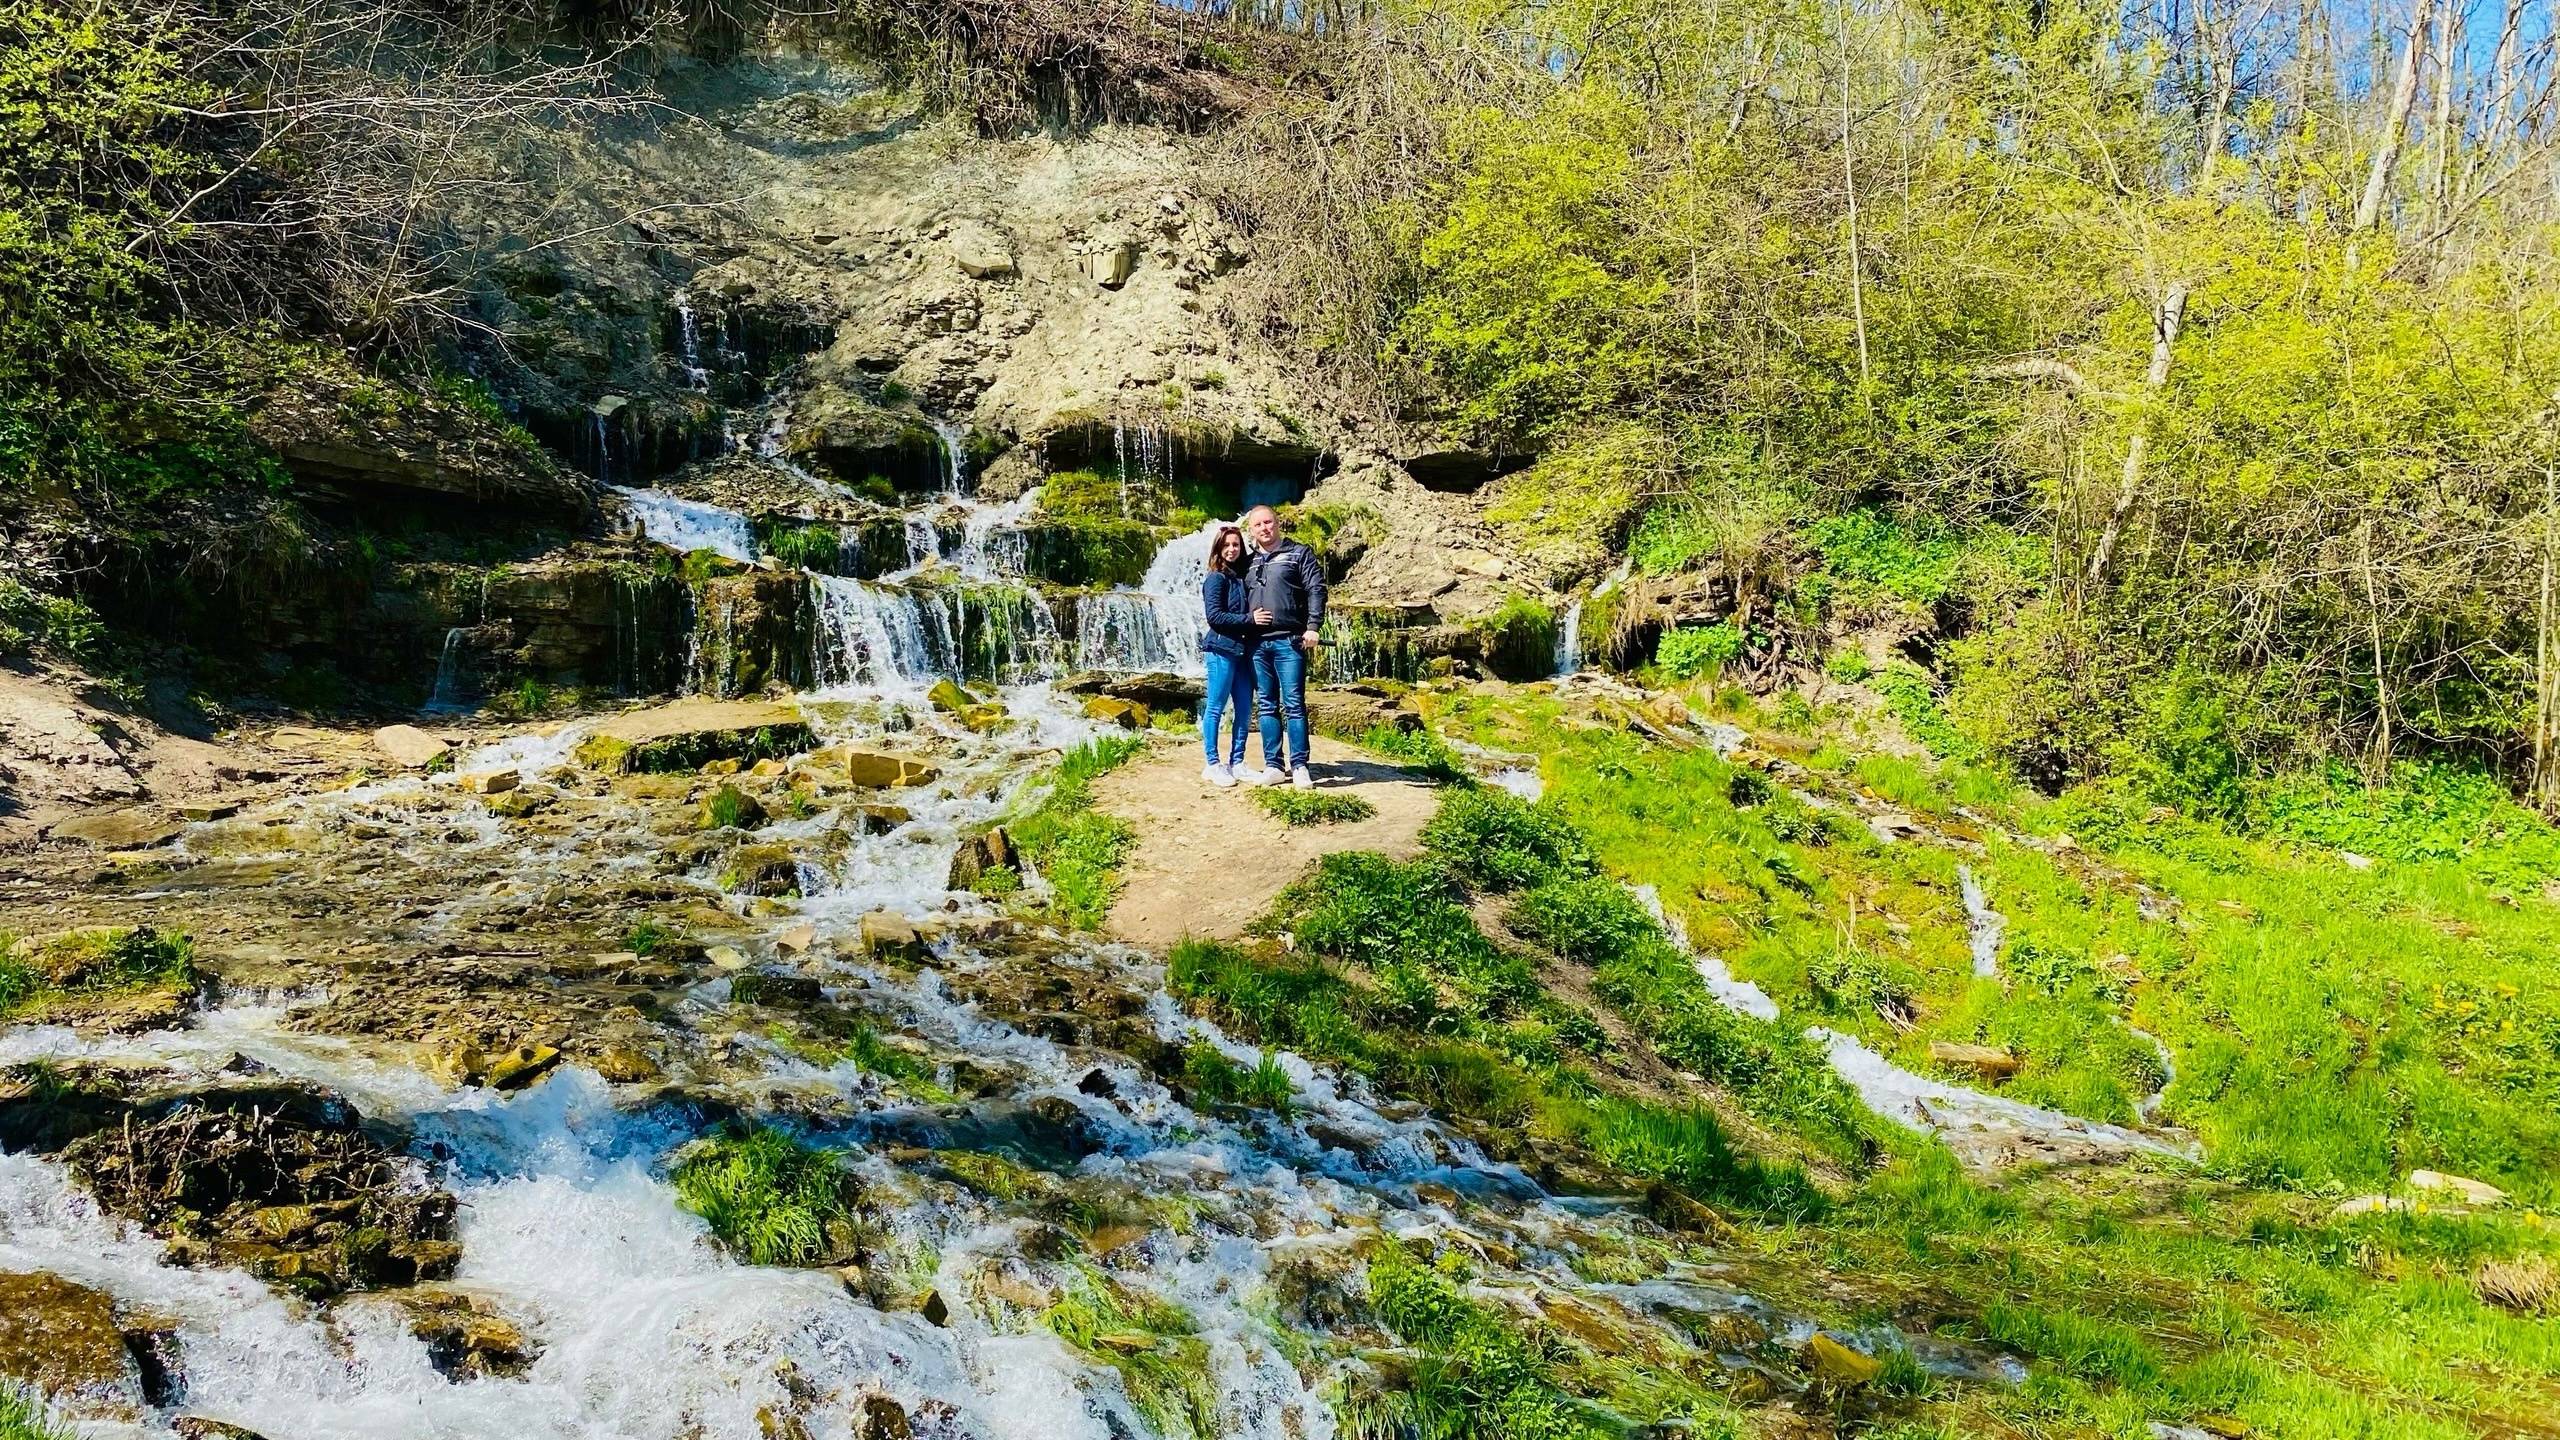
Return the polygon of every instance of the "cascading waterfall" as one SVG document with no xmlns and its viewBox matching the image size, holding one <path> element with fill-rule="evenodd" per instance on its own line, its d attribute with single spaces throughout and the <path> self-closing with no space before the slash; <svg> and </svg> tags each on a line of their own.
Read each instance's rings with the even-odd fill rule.
<svg viewBox="0 0 2560 1440">
<path fill-rule="evenodd" d="M 435 680 L 424 710 L 429 713 L 455 713 L 469 708 L 459 693 L 461 663 L 469 627 L 452 627 L 447 630 L 440 652 Z"/>
<path fill-rule="evenodd" d="M 842 577 L 812 575 L 818 642 L 813 664 L 821 690 L 912 688 L 958 670 L 958 655 L 946 638 L 930 634 L 913 595 Z"/>
<path fill-rule="evenodd" d="M 686 379 L 687 388 L 697 391 L 707 391 L 710 385 L 710 374 L 700 361 L 698 320 L 688 292 L 678 291 L 672 299 L 677 321 L 680 367 Z"/>
<path fill-rule="evenodd" d="M 1574 674 L 1582 668 L 1580 631 L 1586 599 L 1578 596 L 1566 610 L 1556 643 L 1554 673 L 1559 678 Z"/>
<path fill-rule="evenodd" d="M 745 516 L 718 506 L 692 501 L 657 490 L 616 487 L 618 494 L 628 503 L 649 539 L 684 553 L 706 548 L 743 564 L 753 564 L 757 557 L 752 526 Z"/>
<path fill-rule="evenodd" d="M 1077 657 L 1083 668 L 1119 671 L 1163 671 L 1190 675 L 1202 671 L 1200 642 L 1207 629 L 1200 598 L 1211 543 L 1219 529 L 1235 521 L 1212 521 L 1197 531 L 1168 542 L 1156 554 L 1138 587 L 1087 597 L 1079 607 Z"/>
</svg>

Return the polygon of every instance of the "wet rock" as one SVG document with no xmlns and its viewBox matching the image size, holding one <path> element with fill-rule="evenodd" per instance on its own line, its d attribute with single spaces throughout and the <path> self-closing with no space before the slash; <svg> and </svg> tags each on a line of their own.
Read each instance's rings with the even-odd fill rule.
<svg viewBox="0 0 2560 1440">
<path fill-rule="evenodd" d="M 814 738 L 795 705 L 775 702 L 687 700 L 606 719 L 579 746 L 574 755 L 582 765 L 612 774 L 690 772 L 716 759 L 754 760 L 792 755 L 809 747 Z"/>
<path fill-rule="evenodd" d="M 1108 697 L 1134 701 L 1154 710 L 1181 711 L 1196 709 L 1204 697 L 1204 684 L 1200 679 L 1159 672 L 1137 675 L 1115 675 L 1090 671 L 1062 683 L 1058 689 L 1067 694 Z"/>
<path fill-rule="evenodd" d="M 929 944 L 912 923 L 904 917 L 886 910 L 864 915 L 860 924 L 861 943 L 865 954 L 876 962 L 910 968 L 929 964 L 932 958 Z"/>
<path fill-rule="evenodd" d="M 1363 689 L 1327 686 L 1310 690 L 1307 701 L 1310 724 L 1327 733 L 1356 736 L 1381 727 L 1409 733 L 1421 730 L 1424 721 L 1409 698 L 1372 693 Z"/>
<path fill-rule="evenodd" d="M 963 839 L 955 850 L 946 881 L 950 890 L 974 890 L 990 871 L 1018 871 L 1018 859 L 1008 832 L 1000 825 Z"/>
<path fill-rule="evenodd" d="M 426 1345 L 430 1361 L 440 1373 L 453 1380 L 521 1377 L 538 1355 L 539 1348 L 518 1325 L 502 1316 L 488 1298 L 446 1291 L 421 1290 L 398 1297 L 409 1311 L 411 1332 Z"/>
<path fill-rule="evenodd" d="M 2018 1073 L 2022 1063 L 2018 1057 L 2004 1048 L 1940 1041 L 1929 1046 L 1929 1058 L 1934 1063 L 1964 1072 L 1981 1079 L 1996 1081 L 2008 1079 Z"/>
<path fill-rule="evenodd" d="M 484 807 L 490 814 L 507 819 L 522 819 L 547 809 L 559 799 L 559 791 L 547 787 L 526 787 L 491 796 L 485 801 Z"/>
<path fill-rule="evenodd" d="M 895 1400 L 883 1395 L 866 1395 L 861 1401 L 858 1434 L 859 1440 L 912 1440 L 911 1422 L 906 1409 Z"/>
<path fill-rule="evenodd" d="M 705 959 L 719 969 L 732 971 L 742 969 L 749 963 L 744 953 L 735 946 L 721 945 L 709 947 L 705 952 Z"/>
<path fill-rule="evenodd" d="M 1131 731 L 1144 730 L 1150 723 L 1153 715 L 1147 706 L 1139 702 L 1108 696 L 1097 696 L 1087 700 L 1083 708 L 1083 714 L 1090 719 Z"/>
<path fill-rule="evenodd" d="M 201 1415 L 182 1414 L 171 1422 L 173 1432 L 182 1440 L 267 1440 L 259 1433 L 232 1423 Z"/>
<path fill-rule="evenodd" d="M 749 971 L 735 975 L 731 981 L 731 997 L 736 1003 L 789 1007 L 815 1004 L 824 999 L 819 981 L 812 977 Z"/>
<path fill-rule="evenodd" d="M 793 953 L 806 952 L 814 946 L 817 932 L 814 923 L 807 921 L 800 921 L 775 934 L 775 943 L 778 950 Z"/>
<path fill-rule="evenodd" d="M 983 701 L 950 678 L 944 678 L 937 681 L 928 692 L 927 701 L 935 710 L 947 713 L 958 714 Z"/>
<path fill-rule="evenodd" d="M 974 734 L 989 734 L 1001 729 L 1011 716 L 1005 705 L 994 703 L 982 703 L 969 706 L 959 712 L 956 717 L 959 723 Z"/>
<path fill-rule="evenodd" d="M 417 727 L 403 724 L 384 727 L 375 731 L 372 738 L 373 747 L 393 764 L 410 769 L 423 769 L 450 755 L 452 747 L 441 738 Z"/>
<path fill-rule="evenodd" d="M 48 1273 L 0 1274 L 0 1375 L 50 1393 L 98 1395 L 122 1390 L 132 1365 L 124 1333 L 117 1324 L 112 1300 L 107 1294 Z"/>
<path fill-rule="evenodd" d="M 93 811 L 55 823 L 46 832 L 49 839 L 75 841 L 106 850 L 146 849 L 165 844 L 183 832 L 184 823 L 148 808 L 130 807 Z"/>
<path fill-rule="evenodd" d="M 1841 1343 L 1818 1331 L 1806 1341 L 1802 1353 L 1807 1367 L 1816 1377 L 1840 1388 L 1853 1388 L 1871 1383 L 1881 1374 L 1883 1367 L 1881 1362 Z"/>
<path fill-rule="evenodd" d="M 732 853 L 720 872 L 719 883 L 723 890 L 736 894 L 772 897 L 798 897 L 801 893 L 799 860 L 788 845 L 750 845 L 740 847 Z"/>
<path fill-rule="evenodd" d="M 560 1052 L 550 1045 L 534 1042 L 489 1049 L 467 1040 L 447 1047 L 437 1055 L 432 1068 L 439 1078 L 458 1086 L 479 1086 L 500 1090 L 524 1088 L 552 1068 L 560 1059 Z"/>
<path fill-rule="evenodd" d="M 904 807 L 882 803 L 849 806 L 839 813 L 839 818 L 850 823 L 860 834 L 868 836 L 886 835 L 913 820 L 911 812 Z"/>
<path fill-rule="evenodd" d="M 844 783 L 859 788 L 906 788 L 930 783 L 940 777 L 940 770 L 916 758 L 838 747 L 812 757 L 813 767 Z"/>
<path fill-rule="evenodd" d="M 928 1322 L 938 1327 L 947 1327 L 950 1321 L 951 1309 L 939 1289 L 928 1290 L 918 1310 Z"/>
<path fill-rule="evenodd" d="M 515 790 L 521 782 L 520 772 L 514 769 L 499 769 L 462 775 L 457 782 L 464 793 L 476 795 L 495 795 Z"/>
<path fill-rule="evenodd" d="M 764 824 L 770 817 L 766 808 L 760 801 L 733 785 L 723 785 L 702 803 L 697 817 L 701 829 L 729 828 L 754 829 Z"/>
<path fill-rule="evenodd" d="M 1087 1071 L 1079 1080 L 1077 1087 L 1079 1092 L 1099 1098 L 1112 1098 L 1116 1093 L 1116 1086 L 1109 1074 L 1098 1067 Z"/>
<path fill-rule="evenodd" d="M 239 814 L 242 807 L 238 801 L 208 799 L 185 802 L 175 807 L 178 817 L 193 823 L 207 823 L 230 818 Z"/>
<path fill-rule="evenodd" d="M 198 977 L 192 962 L 192 944 L 184 937 L 165 934 L 148 926 L 94 926 L 17 939 L 5 952 L 12 967 L 36 981 L 32 991 L 12 998 L 12 1020 L 66 1025 L 90 1032 L 127 1033 L 168 1026 L 184 1016 L 196 1000 Z"/>
<path fill-rule="evenodd" d="M 594 1057 L 591 1066 L 601 1079 L 614 1084 L 644 1084 L 663 1078 L 664 1072 L 655 1060 L 637 1048 L 625 1045 L 606 1047 Z"/>
</svg>

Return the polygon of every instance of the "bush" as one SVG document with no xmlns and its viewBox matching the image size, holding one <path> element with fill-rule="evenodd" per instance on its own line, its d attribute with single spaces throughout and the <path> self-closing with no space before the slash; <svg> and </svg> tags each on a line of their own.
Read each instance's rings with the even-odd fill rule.
<svg viewBox="0 0 2560 1440">
<path fill-rule="evenodd" d="M 1728 621 L 1716 625 L 1684 627 L 1665 631 L 1658 642 L 1654 663 L 1667 675 L 1675 679 L 1688 680 L 1718 672 L 1744 653 L 1746 634 L 1736 622 Z"/>
<path fill-rule="evenodd" d="M 856 1184 L 832 1156 L 812 1148 L 775 1129 L 761 1126 L 697 1142 L 679 1161 L 670 1178 L 680 1204 L 706 1221 L 719 1239 L 750 1265 L 813 1266 L 849 1249 Z"/>
<path fill-rule="evenodd" d="M 1597 964 L 1649 943 L 1664 943 L 1658 925 L 1624 888 L 1612 879 L 1585 876 L 1550 878 L 1527 892 L 1511 909 L 1512 925 L 1559 956 L 1586 964 Z"/>
<path fill-rule="evenodd" d="M 1348 961 L 1376 971 L 1391 992 L 1399 983 L 1437 1010 L 1440 987 L 1449 986 L 1471 1018 L 1492 1018 L 1508 1012 L 1537 993 L 1535 976 L 1520 958 L 1505 954 L 1484 937 L 1448 874 L 1432 862 L 1399 863 L 1365 851 L 1325 855 L 1314 877 L 1285 893 L 1280 904 L 1297 944 L 1314 953 Z"/>
<path fill-rule="evenodd" d="M 1421 837 L 1424 848 L 1455 873 L 1495 891 L 1517 890 L 1553 877 L 1587 875 L 1596 869 L 1592 854 L 1572 825 L 1550 806 L 1529 802 L 1500 789 L 1474 786 L 1447 794 Z"/>
<path fill-rule="evenodd" d="M 1256 791 L 1256 802 L 1268 813 L 1293 827 L 1300 827 L 1362 821 L 1376 816 L 1376 807 L 1363 797 L 1320 791 L 1301 791 L 1293 788 L 1269 787 Z"/>
</svg>

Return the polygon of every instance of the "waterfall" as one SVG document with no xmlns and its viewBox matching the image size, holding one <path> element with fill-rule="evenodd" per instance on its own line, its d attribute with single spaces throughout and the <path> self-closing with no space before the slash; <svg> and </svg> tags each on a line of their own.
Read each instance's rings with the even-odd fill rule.
<svg viewBox="0 0 2560 1440">
<path fill-rule="evenodd" d="M 930 423 L 941 444 L 945 460 L 945 475 L 944 492 L 950 499 L 959 500 L 966 492 L 966 429 L 947 419 L 935 417 Z"/>
<path fill-rule="evenodd" d="M 464 643 L 468 627 L 454 627 L 447 630 L 441 649 L 436 675 L 431 694 L 423 708 L 430 713 L 455 713 L 469 708 L 457 694 Z"/>
<path fill-rule="evenodd" d="M 596 475 L 599 480 L 609 484 L 612 480 L 611 438 L 606 417 L 600 412 L 590 411 L 591 435 L 590 442 L 593 449 L 596 468 Z"/>
<path fill-rule="evenodd" d="M 639 518 L 647 538 L 683 552 L 707 548 L 741 563 L 754 564 L 756 549 L 751 525 L 744 516 L 718 506 L 687 500 L 661 491 L 615 487 Z"/>
<path fill-rule="evenodd" d="M 966 514 L 958 553 L 946 558 L 966 576 L 989 578 L 1021 575 L 1028 562 L 1028 533 L 1022 526 L 1039 499 L 1036 486 L 1010 502 L 992 507 L 972 499 L 966 503 Z"/>
<path fill-rule="evenodd" d="M 1560 679 L 1582 669 L 1580 632 L 1585 603 L 1583 598 L 1577 597 L 1568 608 L 1564 616 L 1555 647 L 1555 675 Z"/>
<path fill-rule="evenodd" d="M 700 362 L 697 317 L 688 293 L 678 290 L 672 301 L 677 319 L 680 366 L 686 378 L 687 388 L 698 391 L 709 389 L 709 372 Z"/>
<path fill-rule="evenodd" d="M 1087 669 L 1197 673 L 1202 669 L 1200 641 L 1207 628 L 1201 597 L 1210 544 L 1220 528 L 1235 522 L 1221 520 L 1168 542 L 1153 559 L 1139 586 L 1088 597 L 1079 608 L 1077 661 Z"/>
<path fill-rule="evenodd" d="M 912 595 L 841 577 L 812 575 L 818 641 L 813 665 L 820 689 L 913 687 L 957 670 L 957 653 L 947 636 L 929 636 L 923 613 Z"/>
</svg>

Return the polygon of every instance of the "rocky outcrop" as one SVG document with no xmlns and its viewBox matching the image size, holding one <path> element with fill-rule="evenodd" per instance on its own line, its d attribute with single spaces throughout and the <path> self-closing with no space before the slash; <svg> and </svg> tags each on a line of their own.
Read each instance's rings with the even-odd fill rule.
<svg viewBox="0 0 2560 1440">
<path fill-rule="evenodd" d="M 393 492 L 444 504 L 459 502 L 477 510 L 508 511 L 557 523 L 590 525 L 598 514 L 595 488 L 555 465 L 527 433 L 509 425 L 491 410 L 454 396 L 423 393 L 346 369 L 300 372 L 249 414 L 249 428 L 307 488 L 350 494 Z"/>
<path fill-rule="evenodd" d="M 615 775 L 695 771 L 711 761 L 727 760 L 747 762 L 786 756 L 810 748 L 814 737 L 795 704 L 760 701 L 682 700 L 598 721 L 575 753 L 580 763 Z"/>
</svg>

